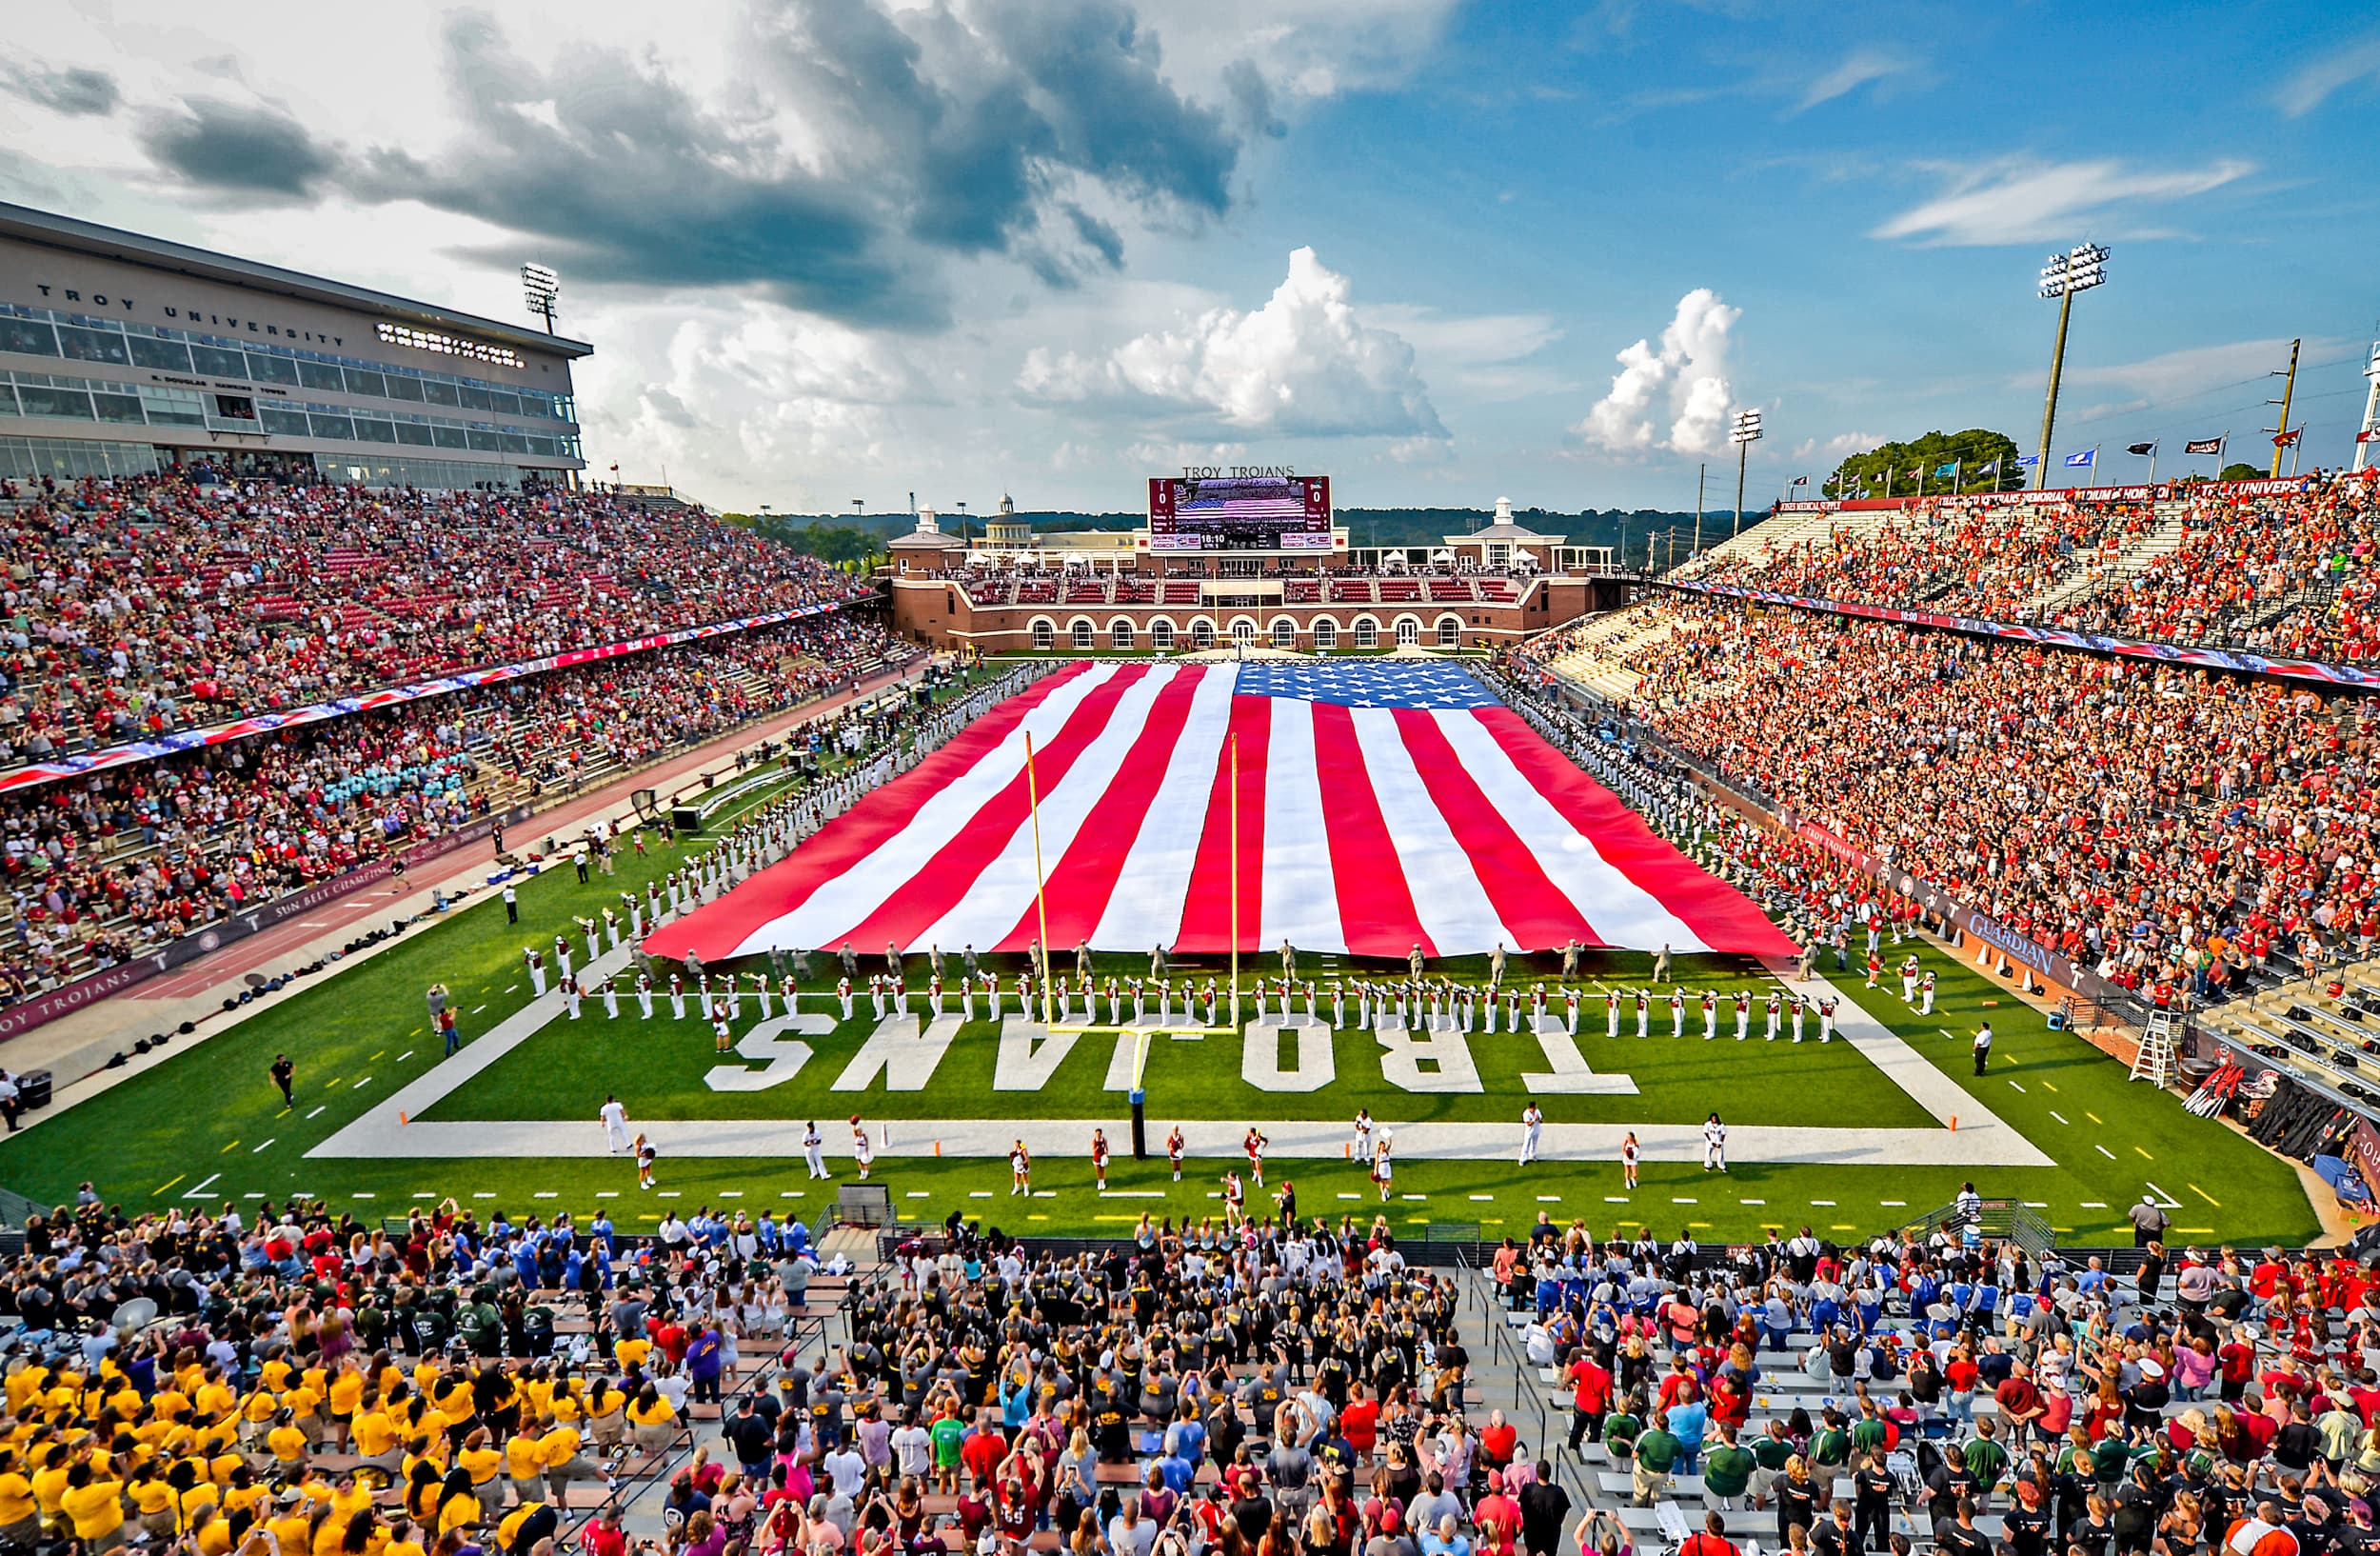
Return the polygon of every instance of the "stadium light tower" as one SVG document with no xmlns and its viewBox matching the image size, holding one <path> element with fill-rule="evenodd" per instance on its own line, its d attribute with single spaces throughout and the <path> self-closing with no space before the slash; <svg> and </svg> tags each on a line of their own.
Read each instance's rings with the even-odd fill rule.
<svg viewBox="0 0 2380 1556">
<path fill-rule="evenodd" d="M 1740 534 L 1745 481 L 1745 473 L 1749 444 L 1762 437 L 1762 413 L 1755 409 L 1741 411 L 1735 419 L 1730 433 L 1731 440 L 1737 447 L 1739 459 L 1738 481 L 1732 534 Z"/>
<path fill-rule="evenodd" d="M 560 289 L 558 274 L 549 268 L 534 264 L 524 264 L 520 271 L 526 304 L 531 312 L 542 317 L 549 334 L 555 333 L 555 304 Z"/>
<path fill-rule="evenodd" d="M 2366 468 L 2368 450 L 2374 442 L 2380 442 L 2380 342 L 2374 343 L 2365 372 L 2369 386 L 2366 409 L 2358 431 L 2353 461 L 2353 470 L 2360 471 Z"/>
<path fill-rule="evenodd" d="M 2044 489 L 2048 477 L 2053 428 L 2073 299 L 2074 293 L 2105 284 L 2106 247 L 2087 243 L 2050 257 L 2040 274 L 2039 296 L 2061 301 L 2035 469 L 2034 488 Z"/>
</svg>

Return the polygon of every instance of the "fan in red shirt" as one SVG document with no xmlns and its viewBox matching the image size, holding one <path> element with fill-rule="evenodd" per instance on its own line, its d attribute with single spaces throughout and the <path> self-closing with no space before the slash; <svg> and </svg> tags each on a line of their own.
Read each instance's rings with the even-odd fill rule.
<svg viewBox="0 0 2380 1556">
<path fill-rule="evenodd" d="M 1339 1429 L 1360 1460 L 1368 1460 L 1377 1446 L 1379 1405 L 1365 1394 L 1360 1382 L 1351 1385 L 1352 1397 L 1339 1414 Z"/>
</svg>

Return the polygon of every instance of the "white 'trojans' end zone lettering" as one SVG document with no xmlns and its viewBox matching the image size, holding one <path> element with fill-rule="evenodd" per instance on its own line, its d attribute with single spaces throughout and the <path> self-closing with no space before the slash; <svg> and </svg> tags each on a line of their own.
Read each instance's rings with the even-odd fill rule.
<svg viewBox="0 0 2380 1556">
<path fill-rule="evenodd" d="M 1932 1128 L 1735 1125 L 1727 1143 L 1733 1161 L 1875 1167 L 2046 1167 L 2056 1164 L 1896 1035 L 1854 1006 L 1844 1005 L 1836 1032 L 1935 1119 Z M 516 1012 L 453 1056 L 432 1066 L 307 1151 L 309 1159 L 597 1158 L 608 1154 L 604 1137 L 576 1120 L 428 1122 L 422 1116 L 563 1015 L 558 1002 L 539 1002 Z M 1113 1118 L 902 1119 L 897 1140 L 879 1145 L 879 1156 L 1004 1157 L 1020 1135 L 1034 1154 L 1062 1158 L 1079 1152 L 1093 1127 Z M 1333 1032 L 1320 1025 L 1253 1023 L 1243 1033 L 1243 1079 L 1260 1090 L 1307 1093 L 1326 1087 L 1336 1076 Z M 915 1015 L 881 1023 L 837 1084 L 912 1091 L 925 1087 L 957 1031 L 957 1020 L 945 1017 L 921 1031 Z M 786 1119 L 639 1119 L 664 1157 L 790 1159 L 800 1154 L 798 1127 Z M 1420 1095 L 1484 1090 L 1471 1049 L 1459 1032 L 1415 1033 L 1393 1027 L 1375 1033 L 1384 1078 Z M 1270 1139 L 1270 1155 L 1285 1160 L 1344 1160 L 1347 1134 L 1340 1119 L 1182 1120 L 1187 1155 L 1239 1158 L 1245 1127 L 1256 1123 Z M 1397 1126 L 1396 1152 L 1401 1160 L 1501 1160 L 1510 1158 L 1515 1134 L 1509 1122 L 1417 1122 Z M 747 1033 L 737 1053 L 762 1067 L 716 1066 L 705 1078 L 718 1090 L 760 1089 L 793 1077 L 806 1061 L 784 1034 L 811 1025 L 777 1017 Z M 1538 1148 L 1543 1161 L 1607 1163 L 1616 1158 L 1630 1124 L 1547 1123 Z M 1700 1125 L 1635 1125 L 1642 1161 L 1699 1164 L 1703 1151 Z M 626 947 L 594 959 L 585 976 L 599 982 L 628 967 Z M 1281 1032 L 1296 1031 L 1296 1068 L 1281 1070 Z M 1815 999 L 1835 992 L 1821 979 L 1788 986 Z"/>
</svg>

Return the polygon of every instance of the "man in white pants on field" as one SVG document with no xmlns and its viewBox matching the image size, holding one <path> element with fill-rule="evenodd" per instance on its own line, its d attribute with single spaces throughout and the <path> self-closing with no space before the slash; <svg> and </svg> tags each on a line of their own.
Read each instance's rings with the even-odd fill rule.
<svg viewBox="0 0 2380 1556">
<path fill-rule="evenodd" d="M 599 1118 L 605 1129 L 608 1154 L 616 1155 L 626 1149 L 629 1144 L 626 1114 L 624 1107 L 614 1095 L 607 1094 L 606 1100 L 599 1111 Z"/>
<path fill-rule="evenodd" d="M 1726 1171 L 1725 1146 L 1727 1130 L 1717 1111 L 1710 1113 L 1703 1129 L 1705 1141 L 1704 1165 L 1705 1170 Z"/>
<path fill-rule="evenodd" d="M 1533 1098 L 1525 1107 L 1521 1117 L 1523 1136 L 1517 1160 L 1519 1165 L 1528 1165 L 1537 1161 L 1542 1127 L 1543 1116 L 1541 1109 Z"/>
<path fill-rule="evenodd" d="M 823 1154 L 823 1138 L 813 1120 L 806 1125 L 803 1143 L 805 1162 L 809 1177 L 813 1180 L 828 1179 L 831 1175 L 825 1167 Z"/>
</svg>

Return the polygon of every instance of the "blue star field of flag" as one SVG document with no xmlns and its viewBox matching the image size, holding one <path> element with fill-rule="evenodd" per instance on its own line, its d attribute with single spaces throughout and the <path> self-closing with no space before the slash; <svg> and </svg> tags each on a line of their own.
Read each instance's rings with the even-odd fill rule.
<svg viewBox="0 0 2380 1556">
<path fill-rule="evenodd" d="M 1441 663 L 1320 663 L 1305 661 L 1259 661 L 1240 666 L 1235 688 L 1239 694 L 1288 698 L 1350 708 L 1442 710 L 1496 706 L 1497 700 L 1464 667 Z"/>
</svg>

